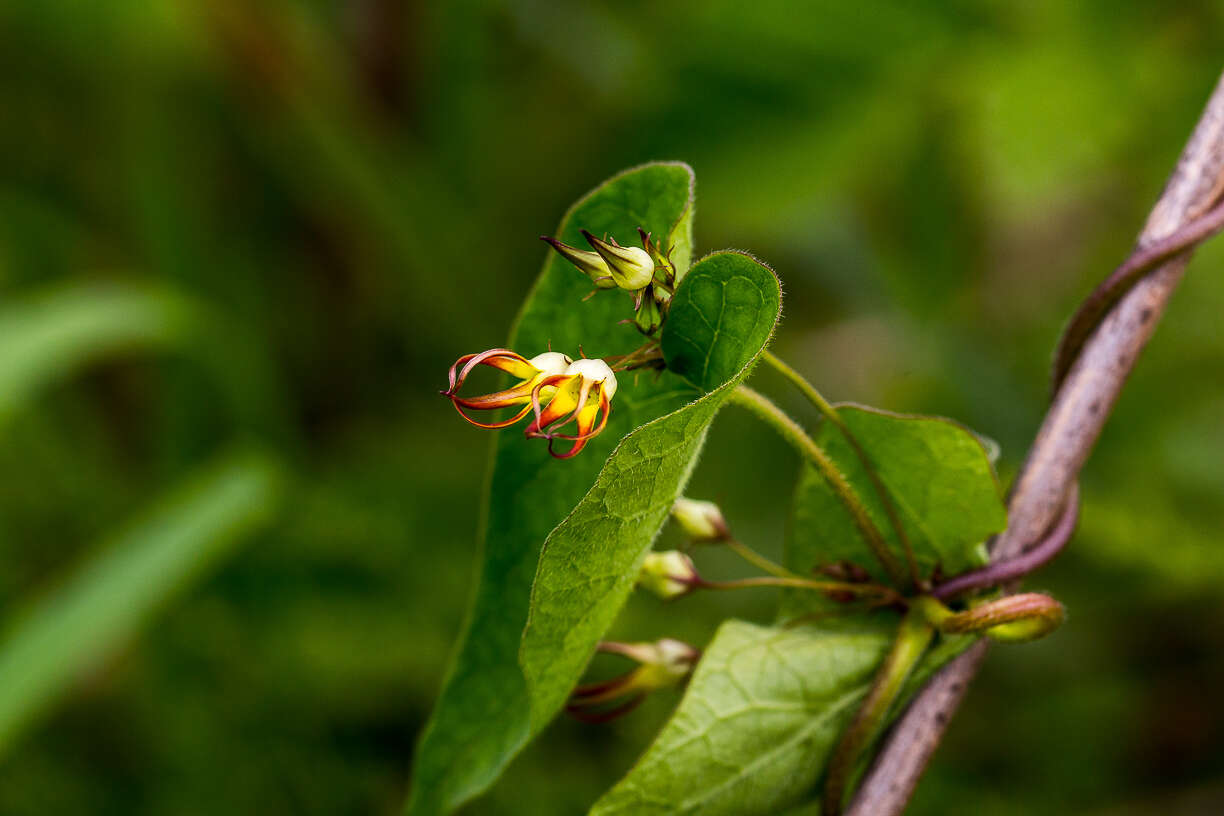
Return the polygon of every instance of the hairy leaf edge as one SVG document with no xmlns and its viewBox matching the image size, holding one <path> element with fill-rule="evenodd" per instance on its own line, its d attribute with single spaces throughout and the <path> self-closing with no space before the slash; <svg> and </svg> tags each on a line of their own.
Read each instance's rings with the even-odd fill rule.
<svg viewBox="0 0 1224 816">
<path fill-rule="evenodd" d="M 778 313 L 768 335 L 746 364 L 731 378 L 718 387 L 703 394 L 691 402 L 636 428 L 620 440 L 609 456 L 592 486 L 566 517 L 550 532 L 542 547 L 536 575 L 539 576 L 539 566 L 557 530 L 566 525 L 577 511 L 588 499 L 604 478 L 607 462 L 614 458 L 624 445 L 646 429 L 688 410 L 703 400 L 722 399 L 732 390 L 745 380 L 758 361 L 761 352 L 769 346 L 782 319 L 782 288 L 780 279 L 772 267 L 747 251 L 733 249 L 712 251 L 692 264 L 693 269 L 712 257 L 728 254 L 743 256 L 767 271 L 777 287 L 778 301 Z M 543 712 L 536 708 L 534 691 L 531 676 L 524 667 L 524 650 L 520 640 L 519 664 L 527 684 L 532 705 L 531 720 L 533 735 L 541 730 L 555 715 L 559 709 Z M 679 487 L 678 495 L 682 493 L 704 447 L 705 431 Z M 535 615 L 535 585 L 533 580 L 532 600 L 523 634 L 523 641 L 532 625 Z M 662 529 L 662 523 L 643 550 L 638 561 L 650 550 Z M 717 410 L 705 430 L 709 428 L 717 414 Z"/>
</svg>

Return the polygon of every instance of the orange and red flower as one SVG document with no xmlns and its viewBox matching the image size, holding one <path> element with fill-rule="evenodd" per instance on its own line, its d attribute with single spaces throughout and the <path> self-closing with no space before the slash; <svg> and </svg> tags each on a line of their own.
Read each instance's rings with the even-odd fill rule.
<svg viewBox="0 0 1224 816">
<path fill-rule="evenodd" d="M 449 389 L 442 393 L 450 399 L 464 419 L 479 427 L 491 429 L 506 428 L 534 412 L 534 418 L 526 428 L 526 437 L 549 439 L 549 450 L 556 458 L 569 458 L 579 453 L 589 440 L 600 433 L 606 425 L 617 383 L 615 374 L 605 361 L 594 359 L 573 360 L 558 352 L 546 352 L 529 359 L 507 349 L 493 349 L 481 353 L 462 356 L 449 370 Z M 458 391 L 475 368 L 481 365 L 492 367 L 519 378 L 519 382 L 509 388 L 489 394 L 471 397 L 459 396 Z M 519 409 L 507 419 L 482 423 L 466 412 L 509 408 Z M 572 441 L 570 448 L 560 454 L 552 449 L 555 439 Z M 574 425 L 573 432 L 562 432 L 572 421 Z"/>
<path fill-rule="evenodd" d="M 532 395 L 532 407 L 536 416 L 524 431 L 527 437 L 548 439 L 550 453 L 557 458 L 569 458 L 581 451 L 588 441 L 604 429 L 611 409 L 610 402 L 617 388 L 617 380 L 610 366 L 601 359 L 581 359 L 571 363 L 563 374 L 546 377 L 537 384 Z M 555 453 L 552 444 L 555 439 L 571 440 L 573 444 L 565 453 Z M 539 396 L 548 388 L 555 389 L 547 404 L 542 406 Z M 571 434 L 559 432 L 573 420 L 576 433 Z"/>
</svg>

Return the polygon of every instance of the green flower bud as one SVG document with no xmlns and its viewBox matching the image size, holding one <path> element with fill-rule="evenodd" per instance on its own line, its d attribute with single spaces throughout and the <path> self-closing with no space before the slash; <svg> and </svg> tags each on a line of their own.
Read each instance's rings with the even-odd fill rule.
<svg viewBox="0 0 1224 816">
<path fill-rule="evenodd" d="M 564 258 L 580 270 L 583 274 L 587 275 L 598 288 L 608 289 L 617 287 L 611 269 L 598 252 L 580 250 L 565 244 L 549 236 L 541 236 L 541 240 L 547 243 Z"/>
<path fill-rule="evenodd" d="M 692 561 L 688 556 L 678 551 L 651 552 L 647 555 L 639 573 L 637 585 L 642 588 L 666 600 L 687 594 L 695 588 L 700 578 Z"/>
<path fill-rule="evenodd" d="M 650 284 L 654 276 L 655 264 L 647 250 L 635 247 L 623 247 L 613 242 L 602 241 L 586 230 L 582 230 L 582 235 L 607 264 L 616 286 L 629 291 L 638 291 Z"/>
<path fill-rule="evenodd" d="M 657 244 L 652 240 L 652 236 L 639 226 L 638 231 L 643 248 L 650 256 L 655 266 L 655 282 L 669 289 L 675 282 L 675 270 L 668 256 L 671 250 L 665 253 L 662 247 Z M 671 295 L 669 293 L 656 288 L 656 298 L 664 301 Z"/>
<path fill-rule="evenodd" d="M 946 634 L 983 634 L 997 640 L 1011 642 L 1023 642 L 1043 637 L 1059 627 L 1065 620 L 1065 608 L 1057 600 L 1040 593 L 1022 593 L 989 600 L 984 600 L 961 612 L 953 612 L 939 601 L 929 596 L 921 596 L 911 601 L 911 608 L 919 609 L 931 625 Z"/>
<path fill-rule="evenodd" d="M 642 300 L 635 313 L 634 323 L 642 332 L 648 335 L 652 334 L 662 325 L 662 317 L 658 303 L 652 295 L 648 294 Z"/>
<path fill-rule="evenodd" d="M 695 541 L 719 541 L 729 537 L 730 532 L 719 506 L 713 502 L 693 500 L 682 497 L 675 502 L 672 511 L 673 517 L 687 536 Z"/>
</svg>

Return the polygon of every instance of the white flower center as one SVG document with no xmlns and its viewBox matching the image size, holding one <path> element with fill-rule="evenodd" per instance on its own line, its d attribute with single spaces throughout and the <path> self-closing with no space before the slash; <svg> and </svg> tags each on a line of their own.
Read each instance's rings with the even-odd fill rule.
<svg viewBox="0 0 1224 816">
<path fill-rule="evenodd" d="M 571 363 L 565 371 L 565 374 L 579 374 L 589 381 L 594 382 L 602 382 L 606 396 L 610 401 L 617 389 L 617 380 L 613 371 L 603 359 L 579 359 Z"/>
<path fill-rule="evenodd" d="M 529 363 L 542 373 L 549 376 L 564 374 L 573 361 L 566 355 L 559 352 L 548 351 L 540 354 L 530 359 Z"/>
</svg>

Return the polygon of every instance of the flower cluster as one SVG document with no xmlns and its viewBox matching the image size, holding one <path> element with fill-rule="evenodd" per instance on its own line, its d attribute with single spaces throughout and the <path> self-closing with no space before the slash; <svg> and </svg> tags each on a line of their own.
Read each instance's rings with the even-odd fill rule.
<svg viewBox="0 0 1224 816">
<path fill-rule="evenodd" d="M 529 359 L 507 349 L 492 349 L 476 354 L 463 355 L 449 370 L 449 389 L 441 393 L 449 398 L 463 418 L 475 426 L 490 429 L 505 428 L 518 422 L 530 414 L 535 415 L 524 431 L 527 437 L 548 439 L 550 453 L 557 458 L 569 458 L 579 453 L 589 440 L 599 434 L 606 425 L 611 408 L 611 400 L 617 389 L 616 375 L 604 360 L 583 358 L 575 360 L 559 352 L 548 351 Z M 482 365 L 505 372 L 519 379 L 513 386 L 493 393 L 469 397 L 461 396 L 458 392 L 474 369 Z M 512 407 L 516 411 L 507 418 L 490 422 L 482 422 L 472 417 L 467 411 L 486 411 Z M 554 451 L 553 444 L 557 438 L 574 443 L 564 452 Z M 572 433 L 566 428 L 572 421 L 575 425 Z"/>
<path fill-rule="evenodd" d="M 580 250 L 549 236 L 540 237 L 590 279 L 599 290 L 617 288 L 634 293 L 635 324 L 645 334 L 652 335 L 661 325 L 676 283 L 676 270 L 670 259 L 670 250 L 665 251 L 653 241 L 651 235 L 639 228 L 642 247 L 621 246 L 613 237 L 603 241 L 585 229 L 580 232 L 593 251 Z"/>
</svg>

